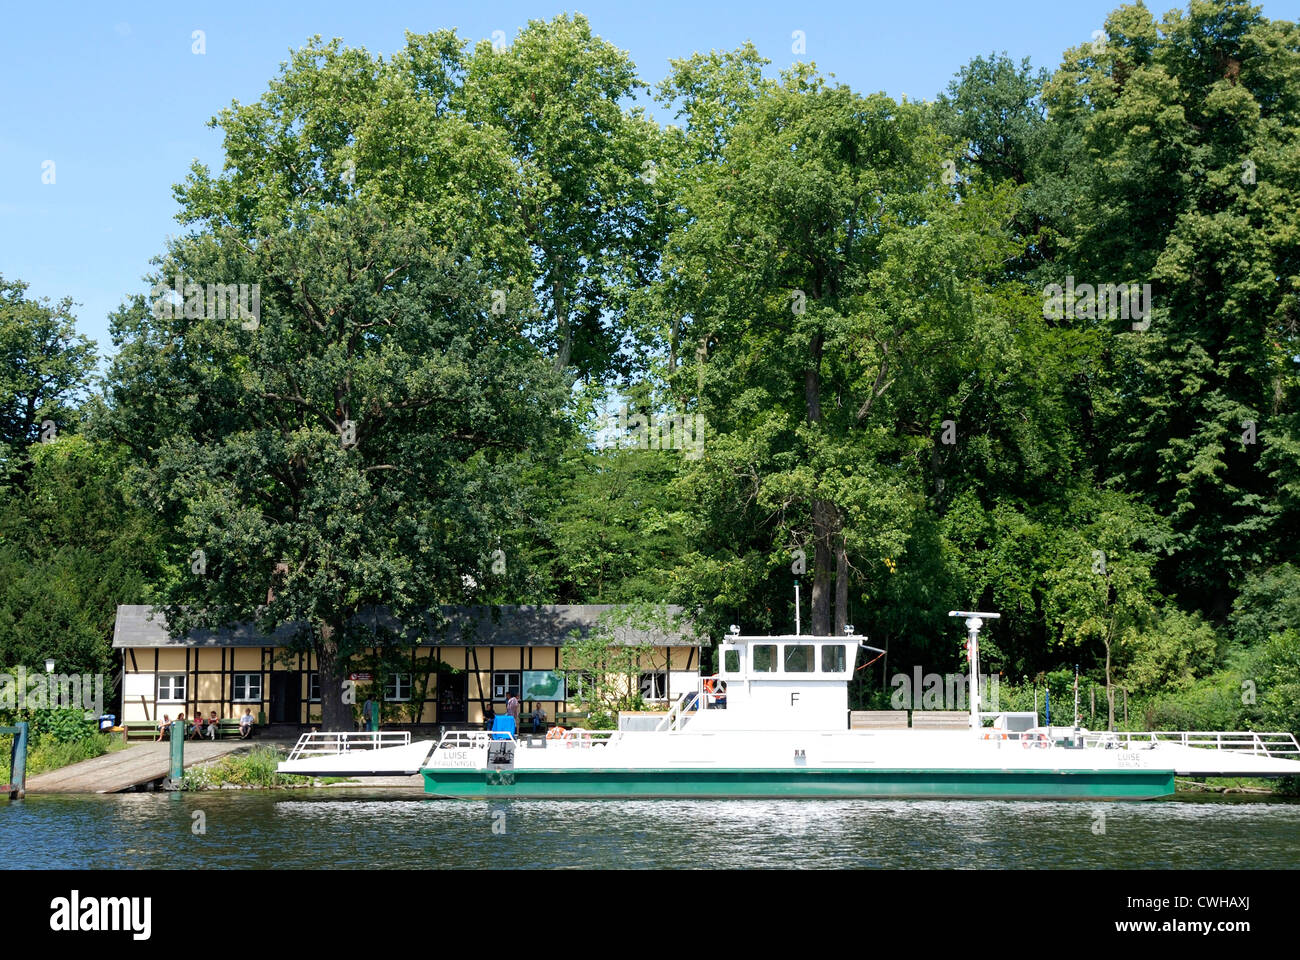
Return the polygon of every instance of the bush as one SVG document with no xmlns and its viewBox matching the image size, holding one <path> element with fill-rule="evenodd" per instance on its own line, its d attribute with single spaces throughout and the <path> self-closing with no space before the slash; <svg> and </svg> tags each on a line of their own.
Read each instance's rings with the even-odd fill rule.
<svg viewBox="0 0 1300 960">
<path fill-rule="evenodd" d="M 228 755 L 211 764 L 195 766 L 184 771 L 181 783 L 182 790 L 201 790 L 225 785 L 270 788 L 310 783 L 313 778 L 278 773 L 276 767 L 285 757 L 277 748 L 259 745 L 246 753 Z"/>
</svg>

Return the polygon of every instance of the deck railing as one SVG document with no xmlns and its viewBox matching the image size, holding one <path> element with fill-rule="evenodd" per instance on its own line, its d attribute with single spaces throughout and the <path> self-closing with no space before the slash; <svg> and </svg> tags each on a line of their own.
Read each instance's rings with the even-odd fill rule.
<svg viewBox="0 0 1300 960">
<path fill-rule="evenodd" d="M 1084 746 L 1105 748 L 1130 749 L 1162 743 L 1174 743 L 1182 746 L 1253 754 L 1261 756 L 1283 758 L 1300 757 L 1300 745 L 1293 734 L 1285 732 L 1229 731 L 1149 731 L 1145 732 L 1105 732 L 1084 734 Z"/>
<path fill-rule="evenodd" d="M 680 730 L 688 718 L 711 706 L 725 706 L 726 681 L 716 676 L 699 677 L 695 688 L 682 694 L 655 728 L 656 732 Z"/>
<path fill-rule="evenodd" d="M 486 731 L 462 730 L 446 732 L 437 744 L 439 749 L 481 748 L 484 744 L 489 745 L 510 742 L 518 743 L 518 739 L 506 731 Z M 544 741 L 548 746 L 559 747 L 603 747 L 620 738 L 620 730 L 587 730 L 579 728 L 566 730 L 563 737 L 549 737 Z M 532 741 L 541 744 L 541 739 Z"/>
<path fill-rule="evenodd" d="M 312 756 L 323 756 L 336 755 L 356 750 L 371 750 L 410 745 L 410 731 L 352 731 L 348 732 L 315 732 L 302 734 L 289 756 L 289 760 Z"/>
</svg>

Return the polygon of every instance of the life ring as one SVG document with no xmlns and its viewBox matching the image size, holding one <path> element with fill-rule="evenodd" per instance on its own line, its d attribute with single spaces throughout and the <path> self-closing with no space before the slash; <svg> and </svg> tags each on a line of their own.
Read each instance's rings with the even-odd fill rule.
<svg viewBox="0 0 1300 960">
<path fill-rule="evenodd" d="M 1031 749 L 1036 746 L 1042 748 L 1047 748 L 1051 746 L 1051 742 L 1046 734 L 1041 733 L 1025 736 L 1021 738 L 1022 746 L 1026 749 Z"/>
<path fill-rule="evenodd" d="M 565 730 L 561 727 L 556 726 L 549 729 L 546 734 L 546 740 L 560 740 L 565 738 Z"/>
<path fill-rule="evenodd" d="M 984 733 L 982 739 L 987 740 L 1002 740 L 1004 741 L 1008 739 L 1007 734 L 1004 732 L 993 731 L 995 732 L 988 732 Z"/>
</svg>

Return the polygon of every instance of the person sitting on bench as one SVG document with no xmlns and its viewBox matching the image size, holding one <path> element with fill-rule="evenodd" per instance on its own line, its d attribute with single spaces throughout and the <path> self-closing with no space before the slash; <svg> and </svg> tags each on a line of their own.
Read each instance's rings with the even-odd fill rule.
<svg viewBox="0 0 1300 960">
<path fill-rule="evenodd" d="M 189 731 L 192 739 L 202 739 L 205 722 L 201 712 L 196 710 L 193 723 Z"/>
<path fill-rule="evenodd" d="M 248 738 L 251 734 L 254 722 L 254 719 L 251 713 L 251 708 L 246 707 L 244 715 L 240 717 L 239 726 L 240 734 L 241 738 Z"/>
<path fill-rule="evenodd" d="M 155 742 L 162 741 L 163 739 L 168 733 L 170 729 L 170 715 L 165 715 L 158 729 L 158 733 L 155 739 Z"/>
<path fill-rule="evenodd" d="M 207 727 L 207 735 L 210 740 L 216 740 L 220 724 L 217 712 L 212 710 Z"/>
</svg>

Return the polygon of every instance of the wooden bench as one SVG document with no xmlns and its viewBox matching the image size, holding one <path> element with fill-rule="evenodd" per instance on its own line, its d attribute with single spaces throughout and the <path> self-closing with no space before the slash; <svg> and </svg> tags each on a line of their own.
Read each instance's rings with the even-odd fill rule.
<svg viewBox="0 0 1300 960">
<path fill-rule="evenodd" d="M 226 718 L 219 720 L 217 735 L 217 739 L 228 739 L 240 737 L 240 720 L 237 718 Z M 249 736 L 251 737 L 256 734 L 257 729 L 257 725 L 254 721 Z"/>
<path fill-rule="evenodd" d="M 908 712 L 904 710 L 891 710 L 887 711 L 850 711 L 850 730 L 893 730 L 908 729 Z"/>
<path fill-rule="evenodd" d="M 923 711 L 913 710 L 911 716 L 913 729 L 944 730 L 970 729 L 970 713 L 962 711 Z"/>
<path fill-rule="evenodd" d="M 154 740 L 158 739 L 159 723 L 155 721 L 137 721 L 133 722 L 126 722 L 123 726 L 123 733 L 124 741 L 129 743 L 132 739 L 143 739 Z"/>
<path fill-rule="evenodd" d="M 588 719 L 589 714 L 584 712 L 560 712 L 556 714 L 555 723 L 562 726 L 574 726 Z"/>
</svg>

